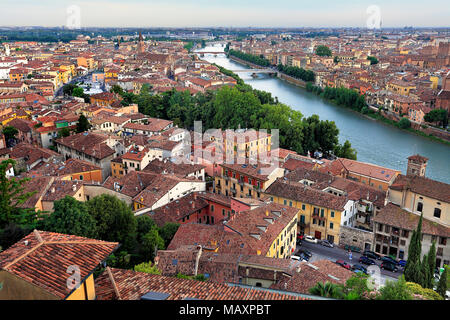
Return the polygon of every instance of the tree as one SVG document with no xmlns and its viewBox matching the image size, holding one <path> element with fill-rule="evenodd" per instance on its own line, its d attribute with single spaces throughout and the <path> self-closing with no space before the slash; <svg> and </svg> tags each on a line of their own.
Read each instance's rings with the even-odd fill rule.
<svg viewBox="0 0 450 320">
<path fill-rule="evenodd" d="M 428 288 L 432 280 L 431 278 L 430 280 L 429 267 L 428 260 L 428 256 L 429 255 L 425 254 L 422 259 L 422 262 L 420 268 L 420 273 L 421 275 L 419 279 L 420 283 L 419 283 L 422 287 L 427 288 Z"/>
<path fill-rule="evenodd" d="M 141 250 L 141 254 L 145 261 L 153 260 L 158 249 L 160 250 L 164 249 L 164 241 L 159 234 L 157 228 L 153 227 L 148 233 L 144 235 L 142 242 Z"/>
<path fill-rule="evenodd" d="M 71 131 L 70 130 L 68 127 L 66 127 L 62 128 L 62 129 L 58 131 L 57 138 L 58 139 L 62 137 L 66 137 L 69 136 Z"/>
<path fill-rule="evenodd" d="M 429 112 L 430 113 L 425 114 L 424 119 L 426 121 L 432 123 L 438 123 L 445 128 L 448 124 L 448 111 L 444 109 L 434 109 Z"/>
<path fill-rule="evenodd" d="M 349 141 L 347 140 L 346 140 L 343 145 L 339 144 L 336 146 L 334 154 L 338 157 L 350 159 L 355 160 L 357 160 L 357 153 L 355 149 L 351 148 L 351 145 Z"/>
<path fill-rule="evenodd" d="M 309 291 L 312 295 L 315 295 L 330 298 L 341 299 L 345 296 L 344 295 L 342 291 L 342 287 L 338 285 L 328 281 L 324 282 L 318 282 L 315 286 L 310 288 Z"/>
<path fill-rule="evenodd" d="M 14 244 L 27 235 L 32 229 L 20 226 L 20 225 L 14 223 L 10 223 L 6 225 L 4 229 L 0 230 L 0 252 L 8 248 L 12 245 Z"/>
<path fill-rule="evenodd" d="M 19 179 L 15 177 L 8 178 L 6 175 L 8 168 L 15 165 L 15 161 L 11 159 L 8 159 L 0 162 L 0 229 L 5 227 L 8 224 L 13 223 L 24 226 L 34 226 L 37 220 L 38 216 L 34 209 L 23 208 L 20 206 L 36 192 L 25 192 L 25 184 L 31 179 L 27 178 Z"/>
<path fill-rule="evenodd" d="M 404 117 L 403 118 L 402 117 L 398 123 L 398 127 L 402 129 L 406 129 L 411 127 L 411 123 L 409 119 Z"/>
<path fill-rule="evenodd" d="M 107 241 L 112 241 L 122 243 L 122 250 L 126 250 L 129 251 L 135 247 L 135 242 L 137 222 L 131 209 L 125 202 L 117 198 L 117 197 L 106 194 L 102 194 L 93 198 L 86 202 L 88 212 L 95 222 L 97 229 L 99 239 Z"/>
<path fill-rule="evenodd" d="M 412 296 L 407 287 L 404 275 L 401 275 L 397 281 L 391 281 L 387 280 L 384 286 L 380 288 L 381 295 L 377 298 L 380 300 L 412 300 Z"/>
<path fill-rule="evenodd" d="M 72 92 L 72 96 L 77 97 L 84 97 L 84 92 L 83 88 L 79 87 L 75 87 Z"/>
<path fill-rule="evenodd" d="M 433 241 L 427 256 L 428 257 L 427 261 L 428 269 L 428 279 L 426 288 L 432 289 L 433 287 L 433 281 L 436 265 L 436 245 L 435 241 Z"/>
<path fill-rule="evenodd" d="M 18 131 L 15 127 L 11 126 L 7 126 L 3 128 L 2 132 L 5 137 L 6 141 L 9 141 L 11 139 L 15 139 L 15 137 L 18 133 Z"/>
<path fill-rule="evenodd" d="M 153 264 L 150 262 L 144 262 L 140 264 L 134 266 L 134 271 L 141 272 L 145 272 L 145 273 L 161 275 L 161 271 Z"/>
<path fill-rule="evenodd" d="M 179 227 L 179 224 L 177 223 L 173 223 L 169 222 L 165 224 L 159 231 L 160 236 L 163 238 L 165 245 L 165 247 L 167 247 L 177 231 Z"/>
<path fill-rule="evenodd" d="M 148 233 L 152 228 L 156 226 L 155 222 L 147 215 L 141 215 L 136 218 L 137 222 L 137 242 L 141 244 L 144 235 Z"/>
<path fill-rule="evenodd" d="M 315 50 L 316 55 L 323 56 L 332 56 L 332 52 L 329 47 L 328 47 L 324 45 L 319 45 L 318 47 L 317 45 L 316 52 Z"/>
<path fill-rule="evenodd" d="M 404 274 L 406 281 L 411 282 L 420 283 L 420 268 L 421 246 L 421 242 L 422 234 L 421 232 L 422 228 L 423 214 L 421 214 L 417 227 L 413 232 L 410 243 L 408 249 L 408 257 L 406 265 L 404 269 Z"/>
<path fill-rule="evenodd" d="M 377 58 L 372 56 L 368 56 L 367 59 L 368 60 L 370 60 L 370 64 L 373 65 L 378 63 L 379 62 Z"/>
<path fill-rule="evenodd" d="M 446 293 L 447 289 L 447 285 L 448 279 L 447 280 L 448 271 L 446 267 L 445 266 L 444 270 L 440 276 L 439 283 L 438 281 L 437 291 L 441 296 L 445 298 Z"/>
<path fill-rule="evenodd" d="M 365 299 L 365 296 L 367 296 L 369 289 L 367 282 L 369 276 L 362 273 L 357 273 L 348 279 L 346 282 L 344 289 L 348 299 L 351 298 L 351 300 L 358 300 Z"/>
<path fill-rule="evenodd" d="M 77 121 L 76 132 L 79 133 L 84 132 L 88 130 L 91 126 L 89 122 L 85 116 L 84 115 L 80 115 L 78 122 Z"/>
<path fill-rule="evenodd" d="M 97 238 L 97 230 L 95 220 L 89 215 L 87 207 L 85 203 L 78 201 L 72 197 L 68 196 L 54 202 L 54 212 L 45 218 L 42 223 L 43 230 L 92 238 Z"/>
</svg>

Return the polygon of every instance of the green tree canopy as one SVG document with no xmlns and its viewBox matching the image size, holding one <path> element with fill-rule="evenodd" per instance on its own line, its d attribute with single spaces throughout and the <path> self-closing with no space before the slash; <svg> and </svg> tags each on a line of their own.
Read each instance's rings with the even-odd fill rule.
<svg viewBox="0 0 450 320">
<path fill-rule="evenodd" d="M 79 133 L 84 132 L 88 130 L 91 126 L 89 122 L 85 116 L 84 115 L 80 115 L 78 122 L 77 121 L 76 132 Z"/>
<path fill-rule="evenodd" d="M 387 280 L 384 286 L 380 288 L 381 295 L 377 298 L 380 300 L 411 300 L 413 299 L 410 292 L 407 287 L 404 275 L 401 275 L 397 281 L 391 281 Z"/>
<path fill-rule="evenodd" d="M 18 130 L 15 127 L 11 126 L 5 126 L 2 131 L 2 132 L 5 137 L 6 141 L 10 140 L 8 139 L 13 139 L 18 134 Z"/>
<path fill-rule="evenodd" d="M 164 243 L 164 239 L 160 236 L 157 228 L 153 227 L 148 233 L 143 236 L 143 238 L 140 253 L 141 251 L 141 255 L 145 261 L 153 261 L 155 256 L 156 250 L 162 250 L 165 248 Z"/>
<path fill-rule="evenodd" d="M 25 185 L 30 179 L 28 178 L 18 179 L 14 177 L 7 178 L 6 173 L 8 168 L 15 165 L 15 161 L 11 159 L 8 159 L 0 162 L 0 229 L 4 228 L 7 224 L 13 223 L 24 226 L 35 226 L 38 216 L 33 207 L 29 209 L 23 208 L 20 206 L 36 192 L 25 192 Z"/>
<path fill-rule="evenodd" d="M 167 247 L 177 231 L 179 227 L 179 224 L 177 223 L 173 223 L 169 222 L 165 224 L 164 225 L 159 231 L 160 236 L 161 236 L 164 241 L 165 247 Z"/>
<path fill-rule="evenodd" d="M 97 238 L 97 231 L 95 221 L 89 214 L 88 209 L 85 203 L 78 201 L 72 197 L 67 196 L 60 200 L 54 201 L 54 212 L 52 213 L 43 220 L 43 229 L 47 231 L 74 235 L 91 238 Z"/>
<path fill-rule="evenodd" d="M 99 239 L 107 241 L 113 241 L 121 243 L 123 250 L 127 250 L 132 249 L 135 245 L 134 241 L 136 236 L 137 223 L 131 208 L 123 201 L 114 196 L 103 194 L 93 198 L 86 202 L 89 213 L 94 220 L 96 225 Z"/>
<path fill-rule="evenodd" d="M 320 45 L 316 47 L 315 53 L 320 56 L 332 56 L 332 52 L 329 47 L 328 47 L 324 45 Z"/>
</svg>

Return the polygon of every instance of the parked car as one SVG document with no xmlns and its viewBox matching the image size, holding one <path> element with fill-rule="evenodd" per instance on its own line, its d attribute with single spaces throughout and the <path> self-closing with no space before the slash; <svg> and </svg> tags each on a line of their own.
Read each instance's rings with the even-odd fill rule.
<svg viewBox="0 0 450 320">
<path fill-rule="evenodd" d="M 389 256 L 385 256 L 380 259 L 384 262 L 389 262 L 395 265 L 398 265 L 398 261 L 394 259 Z"/>
<path fill-rule="evenodd" d="M 385 261 L 384 260 L 381 264 L 381 269 L 389 270 L 390 271 L 397 272 L 398 270 L 397 266 L 392 263 Z"/>
<path fill-rule="evenodd" d="M 301 257 L 296 255 L 292 255 L 290 258 L 293 260 L 302 261 L 302 258 Z"/>
<path fill-rule="evenodd" d="M 376 253 L 372 251 L 367 250 L 363 252 L 363 256 L 365 256 L 369 258 L 374 259 L 380 260 L 381 258 L 381 256 Z"/>
<path fill-rule="evenodd" d="M 399 260 L 398 263 L 398 265 L 404 268 L 406 265 L 406 260 Z"/>
<path fill-rule="evenodd" d="M 322 245 L 328 247 L 332 248 L 334 247 L 333 243 L 332 243 L 327 240 L 322 240 L 321 243 Z"/>
<path fill-rule="evenodd" d="M 368 265 L 374 265 L 376 264 L 375 261 L 365 256 L 361 256 L 359 259 L 359 263 L 362 263 Z"/>
<path fill-rule="evenodd" d="M 368 274 L 367 270 L 368 269 L 363 266 L 359 264 L 354 264 L 352 268 L 353 271 L 356 272 L 363 272 L 364 274 Z"/>
<path fill-rule="evenodd" d="M 350 264 L 347 263 L 343 260 L 337 260 L 335 263 L 349 270 L 351 270 L 351 268 L 352 268 Z"/>
<path fill-rule="evenodd" d="M 309 258 L 312 257 L 312 253 L 308 250 L 306 249 L 302 249 L 298 251 L 300 252 L 298 253 L 303 254 Z"/>
<path fill-rule="evenodd" d="M 304 237 L 304 240 L 308 242 L 314 243 L 318 243 L 318 239 L 315 238 L 315 237 L 307 235 L 307 236 Z"/>
<path fill-rule="evenodd" d="M 310 257 L 303 253 L 300 253 L 300 257 L 302 258 L 302 261 L 307 261 L 305 262 L 309 261 Z"/>
</svg>

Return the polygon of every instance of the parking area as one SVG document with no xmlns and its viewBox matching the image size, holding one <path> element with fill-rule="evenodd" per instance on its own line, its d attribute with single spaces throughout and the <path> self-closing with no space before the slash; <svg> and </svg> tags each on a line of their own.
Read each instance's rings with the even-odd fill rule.
<svg viewBox="0 0 450 320">
<path fill-rule="evenodd" d="M 360 253 L 352 252 L 351 259 L 348 251 L 336 246 L 332 248 L 323 245 L 319 243 L 312 243 L 302 240 L 301 245 L 297 245 L 295 253 L 296 255 L 300 255 L 301 251 L 305 249 L 309 251 L 312 254 L 308 262 L 313 262 L 319 260 L 326 259 L 335 262 L 338 260 L 342 260 L 348 264 L 352 266 L 355 264 L 360 264 L 358 259 L 362 256 L 362 252 Z M 398 265 L 398 271 L 394 272 L 386 270 L 380 268 L 380 272 L 382 283 L 386 280 L 396 281 L 403 272 L 403 268 Z M 381 263 L 381 260 L 374 260 L 377 266 L 380 267 Z M 342 267 L 336 264 L 337 269 Z M 363 266 L 368 267 L 367 265 L 362 264 Z"/>
</svg>

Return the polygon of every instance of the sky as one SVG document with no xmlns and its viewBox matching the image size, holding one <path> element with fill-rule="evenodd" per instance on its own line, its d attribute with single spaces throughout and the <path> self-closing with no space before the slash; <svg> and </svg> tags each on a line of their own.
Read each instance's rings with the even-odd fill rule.
<svg viewBox="0 0 450 320">
<path fill-rule="evenodd" d="M 374 18 L 381 17 L 382 27 L 450 27 L 450 6 L 447 0 L 424 1 L 420 0 L 313 0 L 150 0 L 0 0 L 0 26 L 66 26 L 75 22 L 82 27 L 319 27 L 366 27 Z M 377 6 L 375 11 L 367 11 L 370 6 Z"/>
</svg>

